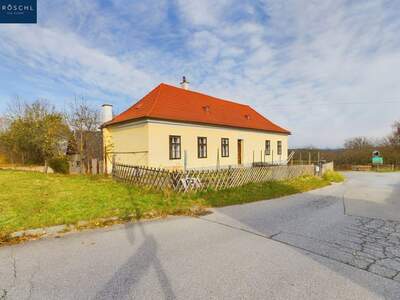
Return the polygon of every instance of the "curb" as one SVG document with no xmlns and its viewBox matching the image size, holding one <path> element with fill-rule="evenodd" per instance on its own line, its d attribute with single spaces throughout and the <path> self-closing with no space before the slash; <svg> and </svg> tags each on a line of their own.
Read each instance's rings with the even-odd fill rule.
<svg viewBox="0 0 400 300">
<path fill-rule="evenodd" d="M 60 233 L 61 234 L 72 232 L 76 232 L 81 230 L 86 229 L 101 227 L 105 227 L 109 225 L 135 220 L 135 215 L 131 215 L 126 218 L 114 217 L 105 218 L 101 218 L 90 221 L 79 221 L 75 224 L 65 224 L 47 227 L 37 228 L 19 231 L 14 232 L 9 234 L 2 239 L 0 237 L 0 247 L 4 245 L 16 244 L 24 241 L 31 240 L 39 239 L 47 237 L 60 237 Z"/>
<path fill-rule="evenodd" d="M 117 217 L 117 216 L 105 218 L 100 218 L 89 221 L 82 220 L 77 222 L 76 224 L 65 224 L 47 227 L 37 228 L 13 232 L 4 237 L 5 238 L 0 237 L 0 246 L 14 244 L 29 240 L 33 240 L 52 236 L 57 237 L 61 234 L 80 231 L 86 229 L 91 229 L 105 227 L 118 224 L 135 221 L 153 221 L 159 219 L 166 218 L 170 216 L 197 216 L 206 214 L 209 212 L 201 207 L 193 207 L 188 213 L 172 215 L 159 215 L 151 213 L 141 216 L 139 219 L 136 214 L 132 214 L 125 217 Z"/>
</svg>

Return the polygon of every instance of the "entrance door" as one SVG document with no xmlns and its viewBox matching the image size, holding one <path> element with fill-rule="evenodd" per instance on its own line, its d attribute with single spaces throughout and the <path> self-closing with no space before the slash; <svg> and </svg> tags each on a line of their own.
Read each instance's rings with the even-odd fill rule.
<svg viewBox="0 0 400 300">
<path fill-rule="evenodd" d="M 237 150 L 238 156 L 237 154 L 238 160 L 238 164 L 241 165 L 242 163 L 242 140 L 240 139 L 239 138 L 237 146 Z"/>
</svg>

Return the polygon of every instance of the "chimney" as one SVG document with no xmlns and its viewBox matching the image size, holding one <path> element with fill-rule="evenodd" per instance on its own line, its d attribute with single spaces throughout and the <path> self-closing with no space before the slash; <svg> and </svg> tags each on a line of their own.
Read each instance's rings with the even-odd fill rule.
<svg viewBox="0 0 400 300">
<path fill-rule="evenodd" d="M 182 88 L 186 90 L 189 90 L 189 82 L 187 81 L 185 76 L 183 76 L 182 80 L 181 84 L 180 82 L 181 88 Z"/>
<path fill-rule="evenodd" d="M 110 104 L 104 104 L 102 105 L 101 122 L 104 123 L 105 123 L 113 119 L 112 105 Z"/>
</svg>

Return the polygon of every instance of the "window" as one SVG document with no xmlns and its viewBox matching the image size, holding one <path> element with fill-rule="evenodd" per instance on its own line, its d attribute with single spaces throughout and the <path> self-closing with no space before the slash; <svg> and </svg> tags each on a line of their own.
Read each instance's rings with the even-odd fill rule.
<svg viewBox="0 0 400 300">
<path fill-rule="evenodd" d="M 277 154 L 280 155 L 282 154 L 282 143 L 283 142 L 279 141 L 277 143 Z"/>
<path fill-rule="evenodd" d="M 271 145 L 270 140 L 266 140 L 265 143 L 265 155 L 270 155 L 271 153 Z"/>
<path fill-rule="evenodd" d="M 181 137 L 179 136 L 169 136 L 169 157 L 171 160 L 174 159 L 180 159 L 181 157 Z"/>
<path fill-rule="evenodd" d="M 198 158 L 206 158 L 207 156 L 207 138 L 205 137 L 198 137 Z"/>
<path fill-rule="evenodd" d="M 221 141 L 221 157 L 229 157 L 229 139 L 227 138 L 222 138 Z"/>
</svg>

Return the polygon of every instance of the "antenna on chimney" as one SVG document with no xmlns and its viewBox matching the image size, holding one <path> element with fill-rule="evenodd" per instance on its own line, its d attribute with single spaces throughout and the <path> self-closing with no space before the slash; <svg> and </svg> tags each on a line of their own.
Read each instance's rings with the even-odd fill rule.
<svg viewBox="0 0 400 300">
<path fill-rule="evenodd" d="M 182 82 L 180 83 L 181 87 L 182 88 L 186 90 L 190 89 L 189 88 L 189 82 L 187 81 L 185 76 L 182 77 Z"/>
</svg>

